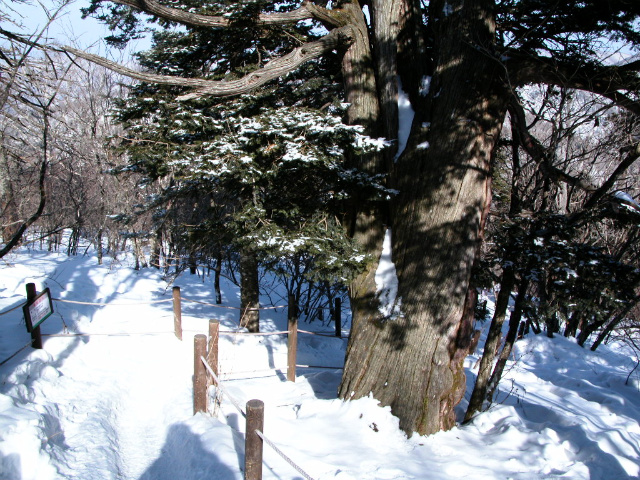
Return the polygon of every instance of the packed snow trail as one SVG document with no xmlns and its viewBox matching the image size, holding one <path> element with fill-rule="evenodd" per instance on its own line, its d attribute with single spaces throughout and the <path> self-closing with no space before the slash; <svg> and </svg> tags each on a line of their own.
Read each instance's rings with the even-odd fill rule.
<svg viewBox="0 0 640 480">
<path fill-rule="evenodd" d="M 53 451 L 57 470 L 64 478 L 82 480 L 121 479 L 138 479 L 160 454 L 166 439 L 168 426 L 189 417 L 192 412 L 190 377 L 184 375 L 192 364 L 192 355 L 187 346 L 169 334 L 149 336 L 135 336 L 117 339 L 118 350 L 114 351 L 113 337 L 106 336 L 63 338 L 55 337 L 47 339 L 43 355 L 49 355 L 56 367 L 47 367 L 43 374 L 51 381 L 35 389 L 39 398 L 34 399 L 41 407 L 46 418 L 52 419 L 48 440 Z M 157 355 L 149 356 L 141 344 L 152 342 Z M 54 360 L 72 349 L 74 354 L 62 362 Z"/>
<path fill-rule="evenodd" d="M 8 373 L 0 386 L 0 399 L 16 408 L 37 413 L 29 422 L 20 422 L 12 428 L 25 433 L 40 429 L 41 445 L 9 455 L 7 463 L 0 455 L 0 478 L 21 478 L 91 480 L 116 479 L 120 480 L 139 479 L 160 455 L 170 426 L 192 416 L 192 393 L 193 347 L 188 333 L 182 342 L 174 336 L 171 303 L 151 304 L 160 299 L 170 299 L 170 295 L 159 281 L 159 271 L 137 272 L 131 269 L 98 267 L 89 259 L 77 261 L 54 255 L 45 257 L 38 269 L 45 275 L 34 278 L 29 275 L 26 279 L 36 283 L 38 291 L 50 286 L 54 299 L 54 315 L 42 324 L 44 349 L 40 350 L 27 349 L 2 366 Z M 25 279 L 12 285 L 5 274 L 4 289 L 19 298 L 24 290 Z M 16 331 L 3 330 L 7 337 L 29 338 L 23 326 L 18 324 Z M 87 302 L 95 305 L 69 304 L 64 300 Z M 16 311 L 4 318 L 21 317 L 21 311 Z M 21 269 L 17 264 L 8 274 Z"/>
</svg>

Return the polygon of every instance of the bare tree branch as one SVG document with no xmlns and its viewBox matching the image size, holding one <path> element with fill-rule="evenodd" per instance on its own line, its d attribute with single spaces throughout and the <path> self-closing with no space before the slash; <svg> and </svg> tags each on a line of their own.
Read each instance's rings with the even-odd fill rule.
<svg viewBox="0 0 640 480">
<path fill-rule="evenodd" d="M 546 148 L 527 129 L 524 110 L 519 102 L 514 96 L 509 107 L 512 122 L 520 138 L 520 144 L 536 163 L 540 164 L 543 170 L 548 177 L 556 181 L 560 181 L 589 192 L 595 191 L 598 188 L 586 178 L 579 177 L 575 177 L 553 165 L 553 162 L 548 153 Z"/>
<path fill-rule="evenodd" d="M 154 0 L 111 0 L 115 3 L 128 6 L 170 21 L 174 21 L 189 26 L 221 28 L 230 26 L 231 21 L 228 17 L 199 14 L 164 6 Z M 299 8 L 290 12 L 278 13 L 263 13 L 258 16 L 258 23 L 264 25 L 276 25 L 290 23 L 295 23 L 302 20 L 314 18 L 332 26 L 341 26 L 339 19 L 328 10 L 305 0 Z"/>
<path fill-rule="evenodd" d="M 349 45 L 353 40 L 352 30 L 348 25 L 334 30 L 317 41 L 308 43 L 296 48 L 288 54 L 270 61 L 262 68 L 252 72 L 237 80 L 229 80 L 215 81 L 198 78 L 190 78 L 174 76 L 167 76 L 138 71 L 107 59 L 69 46 L 40 46 L 40 48 L 65 52 L 89 61 L 131 78 L 150 83 L 198 88 L 195 92 L 179 96 L 177 100 L 188 100 L 207 95 L 219 96 L 237 95 L 247 93 L 278 77 L 288 74 L 306 62 L 319 57 L 332 50 Z"/>
<path fill-rule="evenodd" d="M 47 198 L 45 186 L 48 158 L 47 160 L 46 153 L 40 165 L 39 182 L 39 190 L 40 200 L 37 210 L 27 220 L 22 223 L 16 232 L 0 250 L 0 258 L 4 257 L 7 254 L 17 245 L 19 244 L 25 231 L 36 221 L 41 217 L 45 207 Z M 45 132 L 44 137 L 48 134 Z"/>
<path fill-rule="evenodd" d="M 527 54 L 527 56 L 515 51 L 507 55 L 509 59 L 505 63 L 514 86 L 519 86 L 531 83 L 543 83 L 588 91 L 605 97 L 613 101 L 617 105 L 630 111 L 636 115 L 640 115 L 640 101 L 636 100 L 629 96 L 627 92 L 640 90 L 640 61 L 636 61 L 623 65 L 598 65 L 594 63 L 576 63 Z"/>
<path fill-rule="evenodd" d="M 584 204 L 583 209 L 586 210 L 596 205 L 596 204 L 613 186 L 615 182 L 640 156 L 640 142 L 639 142 L 625 150 L 627 154 L 623 161 L 619 164 L 615 170 L 602 185 L 602 186 L 595 191 Z"/>
</svg>

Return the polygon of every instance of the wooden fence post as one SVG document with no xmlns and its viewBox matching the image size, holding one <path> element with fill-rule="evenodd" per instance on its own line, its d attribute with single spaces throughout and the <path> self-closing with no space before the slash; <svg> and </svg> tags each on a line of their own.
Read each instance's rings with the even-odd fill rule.
<svg viewBox="0 0 640 480">
<path fill-rule="evenodd" d="M 42 349 L 43 346 L 40 327 L 39 325 L 31 330 L 30 335 L 31 333 L 32 342 L 31 346 L 36 349 Z M 28 283 L 26 286 L 27 303 L 31 301 L 37 296 L 37 292 L 35 283 Z"/>
<path fill-rule="evenodd" d="M 335 332 L 335 337 L 342 338 L 341 310 L 341 298 L 335 298 L 334 312 Z"/>
<path fill-rule="evenodd" d="M 194 411 L 194 415 L 199 412 L 206 412 L 207 408 L 207 386 L 206 369 L 200 357 L 206 357 L 207 340 L 207 336 L 203 334 L 198 334 L 194 336 L 194 372 L 193 387 L 194 397 L 193 401 Z"/>
<path fill-rule="evenodd" d="M 174 328 L 175 336 L 180 340 L 182 340 L 182 329 L 181 306 L 181 296 L 180 287 L 176 286 L 177 287 L 173 287 L 173 302 L 174 324 Z"/>
<path fill-rule="evenodd" d="M 295 382 L 296 371 L 297 353 L 297 308 L 294 295 L 289 295 L 288 312 L 288 356 L 287 379 L 289 381 Z"/>
<path fill-rule="evenodd" d="M 219 320 L 209 320 L 209 341 L 206 358 L 209 365 L 215 374 L 218 375 L 218 355 L 219 349 L 218 345 L 219 341 Z M 215 384 L 215 379 L 207 377 L 207 386 Z"/>
<path fill-rule="evenodd" d="M 264 403 L 260 400 L 254 399 L 248 401 L 246 405 L 246 423 L 245 446 L 245 480 L 262 480 L 262 474 L 263 442 L 256 430 L 263 432 L 264 426 Z"/>
</svg>

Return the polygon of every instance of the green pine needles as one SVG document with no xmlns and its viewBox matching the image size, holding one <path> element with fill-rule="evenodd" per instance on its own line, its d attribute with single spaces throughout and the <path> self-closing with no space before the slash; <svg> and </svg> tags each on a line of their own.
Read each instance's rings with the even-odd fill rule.
<svg viewBox="0 0 640 480">
<path fill-rule="evenodd" d="M 163 186 L 160 194 L 141 207 L 140 211 L 159 210 L 158 223 L 172 217 L 174 237 L 182 242 L 184 251 L 206 250 L 204 243 L 255 253 L 266 266 L 300 257 L 311 267 L 304 273 L 308 279 L 345 283 L 361 270 L 368 259 L 346 233 L 347 217 L 358 208 L 387 201 L 395 192 L 385 186 L 385 177 L 368 175 L 352 167 L 358 157 L 375 154 L 387 146 L 385 140 L 365 136 L 363 127 L 344 124 L 345 108 L 337 99 L 343 98 L 337 56 L 309 62 L 276 85 L 264 87 L 253 94 L 226 98 L 204 98 L 182 102 L 174 99 L 186 90 L 181 88 L 141 84 L 132 88 L 129 97 L 119 103 L 115 113 L 126 129 L 126 136 L 121 145 L 128 154 L 129 164 L 120 170 L 141 174 L 144 182 L 156 182 Z M 207 77 L 231 79 L 241 75 L 276 52 L 296 44 L 298 38 L 312 36 L 311 25 L 288 27 L 290 36 L 272 35 L 269 28 L 248 41 L 234 37 L 234 29 L 171 31 L 159 32 L 154 35 L 154 47 L 138 57 L 144 67 L 157 73 Z"/>
</svg>

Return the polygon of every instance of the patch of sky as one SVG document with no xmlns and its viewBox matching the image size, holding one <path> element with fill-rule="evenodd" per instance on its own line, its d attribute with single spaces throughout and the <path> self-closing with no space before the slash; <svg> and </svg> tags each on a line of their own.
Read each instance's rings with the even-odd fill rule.
<svg viewBox="0 0 640 480">
<path fill-rule="evenodd" d="M 636 206 L 640 207 L 640 204 L 630 195 L 626 192 L 620 191 L 616 191 L 613 196 L 617 198 L 626 202 L 628 202 Z"/>
<path fill-rule="evenodd" d="M 453 14 L 454 10 L 452 5 L 447 2 L 446 1 L 443 7 L 443 16 L 446 17 L 447 17 Z"/>
</svg>

